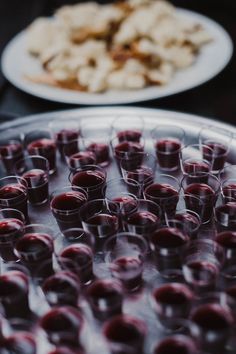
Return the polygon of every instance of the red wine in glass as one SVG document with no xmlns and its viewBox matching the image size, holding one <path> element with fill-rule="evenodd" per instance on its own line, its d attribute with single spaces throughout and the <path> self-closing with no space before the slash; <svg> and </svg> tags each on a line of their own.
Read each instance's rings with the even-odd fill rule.
<svg viewBox="0 0 236 354">
<path fill-rule="evenodd" d="M 163 275 L 173 277 L 179 275 L 179 271 L 182 267 L 182 262 L 183 252 L 185 248 L 188 243 L 189 239 L 188 235 L 177 228 L 169 227 L 159 229 L 150 236 L 150 244 L 153 254 L 157 268 Z"/>
<path fill-rule="evenodd" d="M 69 245 L 61 251 L 59 256 L 59 260 L 61 267 L 77 274 L 82 284 L 86 284 L 90 282 L 94 278 L 93 269 L 93 253 L 90 247 L 84 244 L 77 244 Z"/>
<path fill-rule="evenodd" d="M 24 230 L 24 223 L 18 219 L 12 218 L 8 218 L 0 220 L 0 255 L 4 262 L 15 261 L 18 259 L 15 255 L 13 250 L 15 242 L 20 238 L 23 236 Z"/>
<path fill-rule="evenodd" d="M 14 167 L 16 163 L 24 157 L 23 147 L 21 143 L 17 141 L 10 141 L 4 145 L 0 145 L 0 156 L 7 173 L 9 174 L 14 172 Z"/>
<path fill-rule="evenodd" d="M 188 262 L 183 266 L 183 270 L 185 277 L 186 281 L 194 288 L 198 291 L 213 291 L 215 288 L 217 278 L 219 274 L 219 267 L 213 262 L 206 260 L 193 260 Z"/>
<path fill-rule="evenodd" d="M 204 172 L 209 173 L 211 169 L 211 168 L 210 164 L 204 161 L 200 161 L 196 160 L 196 162 L 194 159 L 190 159 L 183 162 L 183 169 L 186 174 L 192 174 L 190 175 L 197 173 L 202 173 Z"/>
<path fill-rule="evenodd" d="M 42 329 L 46 332 L 48 339 L 52 344 L 58 345 L 75 346 L 79 349 L 80 347 L 80 336 L 83 325 L 84 320 L 82 314 L 76 309 L 72 307 L 68 306 L 60 306 L 52 309 L 43 316 L 40 320 L 40 325 Z"/>
<path fill-rule="evenodd" d="M 127 291 L 135 291 L 139 289 L 142 285 L 142 278 L 143 264 L 142 260 L 136 257 L 128 256 L 121 256 L 114 260 L 111 266 L 112 275 L 122 283 L 124 287 Z"/>
<path fill-rule="evenodd" d="M 50 306 L 55 306 L 68 305 L 76 307 L 78 304 L 79 292 L 80 290 L 78 277 L 74 273 L 67 271 L 58 271 L 57 273 L 47 278 L 44 282 L 42 286 L 43 291 L 45 295 L 46 299 Z"/>
<path fill-rule="evenodd" d="M 15 318 L 17 317 L 22 318 L 26 318 L 30 315 L 30 311 L 28 299 L 28 279 L 26 275 L 22 272 L 18 271 L 8 271 L 8 272 L 0 276 L 0 292 L 1 304 L 3 307 L 5 314 L 7 318 Z"/>
<path fill-rule="evenodd" d="M 144 345 L 145 331 L 144 324 L 140 321 L 128 316 L 124 315 L 119 315 L 121 316 L 116 316 L 106 323 L 104 327 L 104 334 L 107 339 L 109 348 L 111 354 L 143 354 Z"/>
<path fill-rule="evenodd" d="M 139 143 L 135 142 L 127 141 L 123 141 L 115 146 L 114 149 L 114 154 L 117 161 L 118 162 L 123 158 L 127 159 L 127 163 L 131 160 L 137 157 L 137 153 L 145 151 L 144 150 L 143 145 Z"/>
<path fill-rule="evenodd" d="M 87 191 L 89 200 L 102 198 L 106 180 L 105 174 L 101 171 L 83 170 L 85 171 L 82 171 L 76 172 L 72 178 L 72 185 L 73 185 L 84 188 Z"/>
<path fill-rule="evenodd" d="M 57 221 L 59 227 L 61 231 L 72 228 L 77 228 L 82 226 L 79 215 L 79 210 L 82 205 L 86 202 L 87 198 L 85 194 L 79 191 L 75 191 L 71 190 L 58 195 L 53 197 L 51 201 L 51 209 L 53 214 Z"/>
<path fill-rule="evenodd" d="M 144 192 L 145 198 L 154 202 L 159 205 L 164 212 L 169 216 L 175 214 L 176 207 L 179 199 L 179 195 L 177 190 L 175 188 L 168 184 L 162 183 L 163 184 L 154 183 L 145 188 Z"/>
<path fill-rule="evenodd" d="M 98 214 L 91 217 L 86 220 L 86 227 L 88 231 L 100 238 L 105 238 L 114 235 L 118 230 L 119 224 L 119 220 L 117 216 L 106 213 L 100 213 L 102 214 Z"/>
<path fill-rule="evenodd" d="M 80 168 L 87 165 L 94 165 L 96 162 L 96 157 L 94 153 L 90 151 L 82 151 L 71 155 L 68 160 L 68 164 L 71 170 L 75 170 L 78 168 Z"/>
<path fill-rule="evenodd" d="M 228 295 L 234 299 L 235 301 L 236 299 L 236 285 L 234 285 L 232 286 L 227 288 L 226 291 L 227 295 Z"/>
<path fill-rule="evenodd" d="M 71 147 L 72 148 L 77 149 L 77 140 L 79 136 L 79 134 L 78 130 L 72 129 L 64 129 L 66 128 L 62 129 L 58 132 L 57 132 L 55 137 L 56 143 L 58 150 L 62 157 L 64 154 L 64 149 L 68 144 L 69 143 Z"/>
<path fill-rule="evenodd" d="M 47 201 L 48 197 L 48 176 L 46 172 L 40 169 L 33 169 L 29 171 L 28 171 L 21 176 L 26 180 L 26 181 L 28 185 L 28 198 L 30 203 L 33 204 L 42 204 Z"/>
<path fill-rule="evenodd" d="M 132 179 L 138 182 L 142 187 L 144 189 L 149 186 L 149 185 L 154 183 L 154 175 L 153 171 L 149 168 L 144 166 L 140 166 L 140 167 L 134 170 L 128 172 L 127 177 L 128 179 Z"/>
<path fill-rule="evenodd" d="M 196 238 L 200 227 L 201 226 L 201 222 L 199 218 L 189 212 L 185 212 L 183 213 L 175 214 L 174 219 L 182 223 L 184 229 L 191 237 L 191 239 Z"/>
<path fill-rule="evenodd" d="M 26 234 L 21 238 L 17 242 L 15 246 L 15 254 L 19 257 L 21 261 L 28 269 L 32 274 L 37 270 L 44 261 L 48 261 L 48 267 L 47 272 L 49 276 L 53 273 L 52 262 L 52 256 L 54 249 L 53 241 L 52 237 L 45 233 L 38 233 L 30 233 Z"/>
<path fill-rule="evenodd" d="M 228 148 L 224 144 L 216 142 L 206 141 L 203 143 L 209 148 L 205 149 L 203 145 L 203 158 L 211 162 L 213 162 L 212 169 L 214 171 L 218 171 L 223 169 L 225 164 L 228 153 Z"/>
<path fill-rule="evenodd" d="M 231 266 L 231 265 L 234 266 L 235 265 L 236 257 L 236 231 L 232 231 L 226 230 L 228 231 L 224 231 L 218 234 L 216 238 L 216 242 L 222 246 L 224 248 L 225 252 L 225 260 L 224 267 Z"/>
<path fill-rule="evenodd" d="M 88 145 L 87 148 L 88 151 L 93 152 L 96 157 L 96 161 L 98 165 L 105 166 L 109 164 L 110 160 L 109 144 L 98 142 L 96 144 L 95 142 Z"/>
<path fill-rule="evenodd" d="M 202 215 L 202 221 L 205 222 L 209 220 L 210 220 L 216 200 L 216 195 L 214 190 L 208 185 L 204 183 L 193 183 L 186 187 L 185 189 L 185 200 L 187 208 L 196 212 L 200 215 Z M 191 194 L 192 195 L 199 198 L 203 203 L 203 205 L 200 205 L 197 199 L 193 198 L 191 198 Z"/>
<path fill-rule="evenodd" d="M 94 317 L 102 321 L 108 319 L 113 316 L 118 315 L 122 313 L 122 306 L 123 298 L 122 287 L 119 283 L 109 279 L 110 280 L 106 279 L 102 280 L 98 280 L 93 283 L 88 287 L 87 292 L 87 298 L 93 313 Z"/>
<path fill-rule="evenodd" d="M 180 325 L 176 321 L 176 323 L 172 322 L 177 318 L 181 318 L 184 319 L 188 317 L 191 309 L 191 303 L 193 299 L 193 294 L 191 290 L 185 285 L 180 283 L 171 283 L 160 286 L 153 293 L 153 299 L 154 303 L 153 306 L 159 321 L 162 326 L 167 327 L 171 329 L 177 329 L 173 327 Z"/>
<path fill-rule="evenodd" d="M 160 223 L 160 218 L 156 215 L 149 211 L 138 211 L 133 213 L 126 219 L 129 231 L 135 233 L 147 236 L 148 235 L 155 231 L 158 227 Z"/>
<path fill-rule="evenodd" d="M 126 129 L 128 130 L 124 130 L 117 133 L 117 137 L 120 143 L 121 142 L 128 141 L 135 142 L 139 142 L 142 136 L 142 133 L 138 130 L 133 130 L 135 129 L 130 130 Z"/>
<path fill-rule="evenodd" d="M 10 184 L 4 186 L 0 188 L 0 207 L 3 208 L 8 207 L 13 208 L 18 210 L 24 214 L 26 220 L 28 220 L 28 216 L 27 195 L 27 191 L 25 187 L 23 185 L 19 184 Z"/>
<path fill-rule="evenodd" d="M 127 195 L 129 194 L 118 197 L 115 198 L 111 201 L 117 203 L 119 206 L 120 211 L 123 217 L 127 216 L 133 213 L 137 208 L 137 203 L 138 203 L 136 198 L 131 196 L 132 195 Z"/>
<path fill-rule="evenodd" d="M 154 246 L 155 247 L 160 249 L 173 249 L 185 246 L 189 239 L 187 235 L 180 230 L 176 228 L 172 228 L 164 227 L 157 231 L 152 236 L 151 241 Z"/>
<path fill-rule="evenodd" d="M 236 249 L 236 232 L 232 231 L 224 231 L 226 232 L 219 233 L 216 238 L 216 240 L 222 247 L 230 249 Z"/>
<path fill-rule="evenodd" d="M 164 138 L 159 140 L 155 143 L 156 154 L 160 168 L 166 170 L 175 170 L 179 168 L 180 162 L 180 158 L 179 154 L 182 146 L 180 141 L 177 139 Z"/>
<path fill-rule="evenodd" d="M 236 203 L 236 184 L 231 183 L 229 184 L 228 184 L 224 186 L 223 186 L 222 190 L 225 202 L 225 203 L 229 202 L 233 202 L 235 201 Z"/>
<path fill-rule="evenodd" d="M 192 321 L 196 323 L 200 328 L 202 332 L 201 335 L 201 346 L 202 350 L 211 353 L 215 353 L 219 354 L 223 352 L 229 337 L 232 324 L 232 317 L 230 312 L 228 308 L 223 307 L 216 303 L 211 303 L 199 306 L 193 313 L 191 317 Z"/>
<path fill-rule="evenodd" d="M 236 231 L 236 201 L 234 202 L 229 202 L 226 204 L 221 205 L 215 208 L 215 219 L 217 223 L 217 228 L 219 232 L 228 231 L 226 230 Z"/>
<path fill-rule="evenodd" d="M 154 354 L 199 354 L 199 352 L 193 340 L 187 336 L 185 335 L 178 334 L 178 335 L 168 337 L 168 338 L 162 340 L 157 346 L 154 351 Z"/>
<path fill-rule="evenodd" d="M 7 353 L 28 354 L 36 354 L 37 352 L 37 347 L 36 342 L 33 335 L 31 333 L 27 332 L 18 332 L 11 335 L 5 339 L 3 353 Z"/>
<path fill-rule="evenodd" d="M 27 146 L 28 153 L 31 155 L 38 155 L 43 157 L 47 159 L 49 163 L 49 169 L 51 173 L 56 171 L 56 145 L 54 141 L 50 139 L 44 138 L 42 138 L 34 141 Z"/>
</svg>

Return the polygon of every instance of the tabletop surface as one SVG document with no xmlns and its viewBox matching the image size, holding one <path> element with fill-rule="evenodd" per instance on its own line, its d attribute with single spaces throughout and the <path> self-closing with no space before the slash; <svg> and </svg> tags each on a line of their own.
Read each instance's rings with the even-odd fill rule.
<svg viewBox="0 0 236 354">
<path fill-rule="evenodd" d="M 194 89 L 168 97 L 137 104 L 135 106 L 166 109 L 192 113 L 213 118 L 236 125 L 236 87 L 235 83 L 236 71 L 236 56 L 234 52 L 232 59 L 228 65 L 218 76 L 206 83 Z M 0 54 L 9 40 L 16 34 L 23 29 L 35 18 L 39 16 L 48 16 L 58 7 L 63 4 L 75 3 L 79 1 L 73 0 L 0 0 Z M 34 97 L 20 91 L 7 82 L 0 71 L 0 119 L 9 119 L 15 116 L 23 116 L 36 113 L 73 108 L 76 107 L 66 104 L 62 104 L 51 102 Z M 234 42 L 236 38 L 236 0 L 227 0 L 223 2 L 218 0 L 171 0 L 175 5 L 195 11 L 205 15 L 215 20 L 227 30 Z"/>
</svg>

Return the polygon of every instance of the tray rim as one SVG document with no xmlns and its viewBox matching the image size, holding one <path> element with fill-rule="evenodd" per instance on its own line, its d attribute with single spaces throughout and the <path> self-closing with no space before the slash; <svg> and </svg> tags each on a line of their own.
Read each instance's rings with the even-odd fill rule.
<svg viewBox="0 0 236 354">
<path fill-rule="evenodd" d="M 0 124 L 0 130 L 15 128 L 27 124 L 34 123 L 38 120 L 47 120 L 52 119 L 56 116 L 60 119 L 67 118 L 71 118 L 80 120 L 85 116 L 92 117 L 96 119 L 102 119 L 103 114 L 108 115 L 110 114 L 115 115 L 129 115 L 130 118 L 133 115 L 147 115 L 149 118 L 154 119 L 163 118 L 175 121 L 178 123 L 182 122 L 188 125 L 193 127 L 195 126 L 199 128 L 199 124 L 204 125 L 212 125 L 224 129 L 229 129 L 233 130 L 232 132 L 236 134 L 236 127 L 234 125 L 216 120 L 214 117 L 210 117 L 200 116 L 196 114 L 164 109 L 149 108 L 145 108 L 134 106 L 127 107 L 123 106 L 108 106 L 106 107 L 97 107 L 83 108 L 59 110 L 48 112 L 32 114 L 23 116 L 12 121 L 7 122 Z"/>
</svg>

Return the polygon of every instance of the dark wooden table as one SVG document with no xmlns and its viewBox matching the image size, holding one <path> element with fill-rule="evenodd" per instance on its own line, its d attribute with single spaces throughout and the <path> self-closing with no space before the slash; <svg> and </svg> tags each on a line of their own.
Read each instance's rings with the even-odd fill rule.
<svg viewBox="0 0 236 354">
<path fill-rule="evenodd" d="M 144 107 L 161 108 L 193 113 L 214 118 L 232 124 L 236 124 L 236 87 L 235 83 L 236 73 L 236 56 L 234 54 L 232 59 L 228 66 L 216 77 L 210 81 L 194 89 L 169 97 L 138 104 L 138 106 Z M 65 3 L 74 3 L 78 1 L 54 0 L 0 0 L 0 53 L 9 40 L 16 34 L 23 29 L 35 18 L 39 16 L 52 14 L 53 10 Z M 13 87 L 10 83 L 6 82 L 0 71 L 0 115 L 9 119 L 11 114 L 19 116 L 35 113 L 63 109 L 75 108 L 75 106 L 50 102 L 45 100 L 39 99 L 24 93 Z M 190 9 L 208 16 L 221 24 L 229 33 L 234 41 L 236 38 L 236 0 L 227 0 L 223 1 L 213 0 L 173 0 L 172 2 L 178 6 Z M 7 117 L 4 113 L 8 113 Z"/>
</svg>

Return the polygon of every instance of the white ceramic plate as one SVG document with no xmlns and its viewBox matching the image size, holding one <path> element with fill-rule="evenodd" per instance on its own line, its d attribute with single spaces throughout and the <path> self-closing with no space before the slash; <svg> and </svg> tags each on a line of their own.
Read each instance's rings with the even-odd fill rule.
<svg viewBox="0 0 236 354">
<path fill-rule="evenodd" d="M 223 28 L 215 22 L 208 18 L 199 14 L 190 11 L 179 9 L 178 11 L 179 15 L 190 19 L 203 25 L 213 38 L 212 42 L 204 46 L 201 51 L 194 64 L 190 67 L 181 71 L 177 72 L 174 78 L 168 85 L 160 87 L 154 86 L 135 91 L 111 91 L 99 94 L 93 94 L 46 86 L 47 85 L 33 83 L 24 79 L 24 75 L 38 75 L 43 72 L 39 61 L 28 54 L 26 47 L 26 31 L 21 32 L 8 44 L 3 53 L 2 58 L 2 70 L 6 78 L 14 85 L 18 88 L 28 93 L 38 97 L 53 101 L 74 104 L 98 105 L 103 104 L 122 104 L 150 100 L 178 93 L 197 86 L 209 80 L 219 73 L 227 64 L 231 57 L 233 49 L 232 41 L 229 36 Z"/>
</svg>

